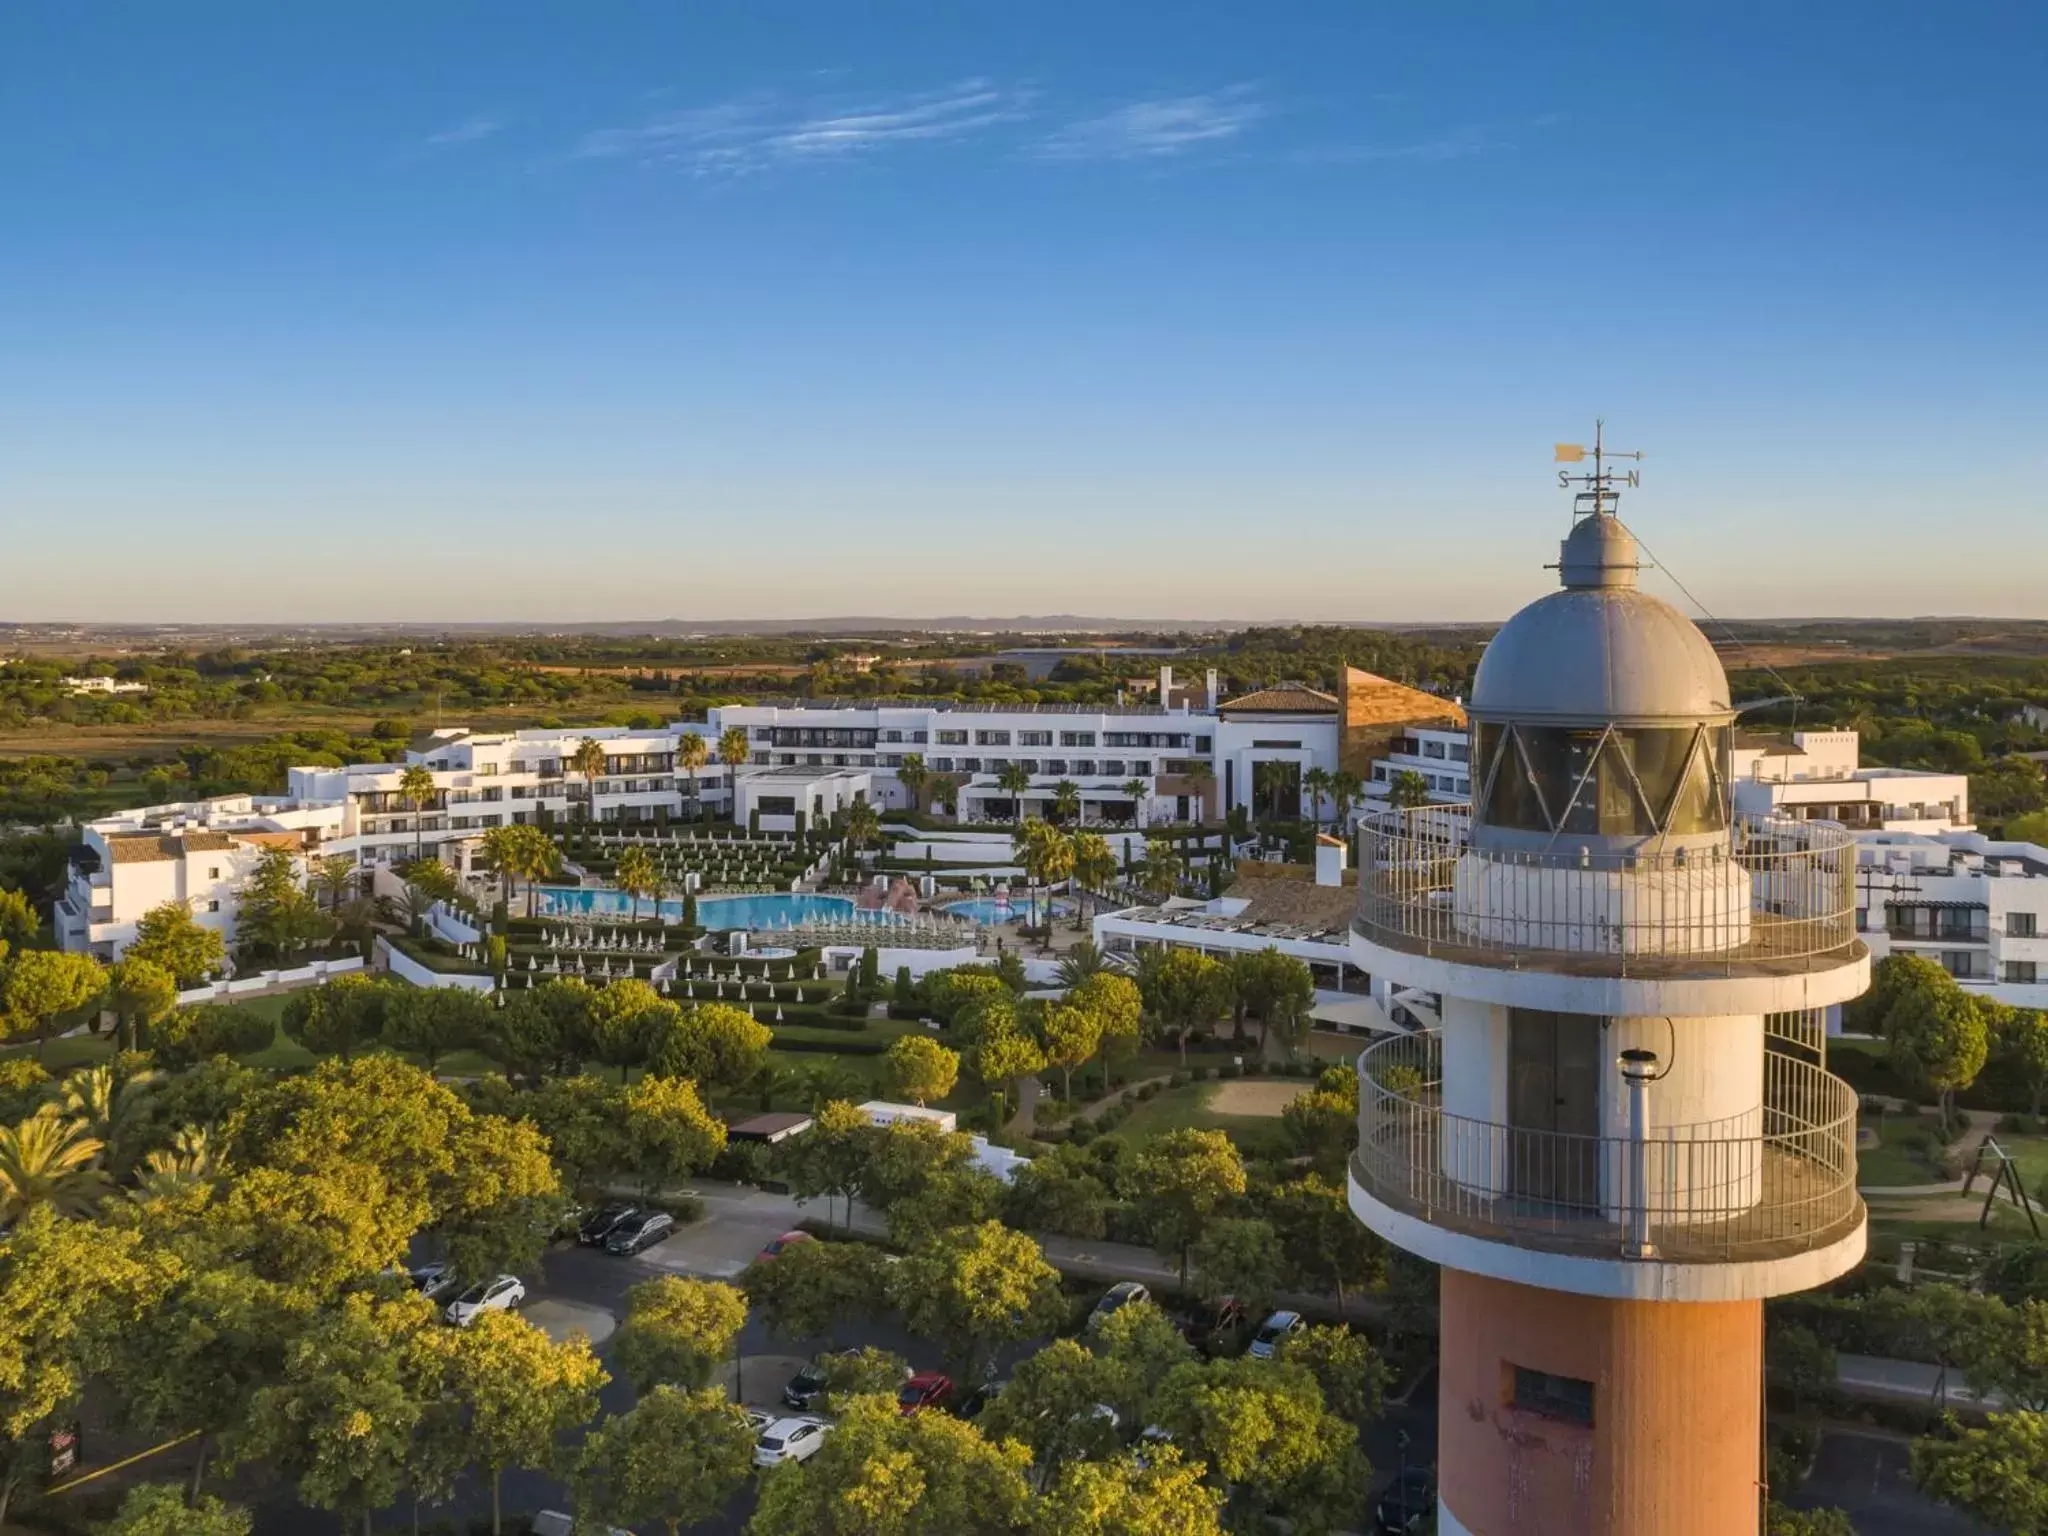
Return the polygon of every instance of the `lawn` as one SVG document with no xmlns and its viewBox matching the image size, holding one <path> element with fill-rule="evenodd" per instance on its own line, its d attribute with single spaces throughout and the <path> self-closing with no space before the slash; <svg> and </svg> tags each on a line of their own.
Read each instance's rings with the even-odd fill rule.
<svg viewBox="0 0 2048 1536">
<path fill-rule="evenodd" d="M 1218 1114 L 1209 1104 L 1228 1083 L 1203 1082 L 1168 1089 L 1137 1105 L 1116 1133 L 1137 1144 L 1176 1129 L 1189 1128 L 1224 1131 L 1248 1156 L 1287 1155 L 1289 1149 L 1277 1115 Z M 1262 1082 L 1266 1079 L 1250 1079 L 1237 1081 Z"/>
<path fill-rule="evenodd" d="M 1938 1161 L 1939 1147 L 1932 1142 L 1933 1119 L 1912 1115 L 1886 1115 L 1880 1121 L 1864 1120 L 1861 1125 L 1879 1130 L 1880 1146 L 1860 1148 L 1857 1155 L 1857 1183 L 1867 1187 L 1900 1187 L 1940 1182 L 1948 1177 Z"/>
</svg>

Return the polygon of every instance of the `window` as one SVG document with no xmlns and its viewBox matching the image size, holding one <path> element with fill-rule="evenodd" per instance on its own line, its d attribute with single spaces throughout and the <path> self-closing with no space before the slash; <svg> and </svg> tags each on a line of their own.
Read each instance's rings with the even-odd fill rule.
<svg viewBox="0 0 2048 1536">
<path fill-rule="evenodd" d="M 220 911 L 220 903 L 218 899 L 213 899 L 208 902 L 207 910 L 210 912 L 216 912 Z"/>
<path fill-rule="evenodd" d="M 1060 735 L 1060 745 L 1064 747 L 1094 747 L 1096 743 L 1096 733 L 1091 731 L 1062 731 Z"/>
<path fill-rule="evenodd" d="M 928 733 L 923 730 L 912 731 L 910 739 L 915 744 L 925 744 L 928 739 Z"/>
<path fill-rule="evenodd" d="M 959 760 L 961 770 L 970 773 L 978 773 L 982 771 L 982 760 L 978 757 L 967 757 Z"/>
<path fill-rule="evenodd" d="M 1445 744 L 1439 741 L 1424 740 L 1421 744 L 1422 751 L 1421 755 L 1427 758 L 1442 760 L 1446 758 L 1446 749 Z"/>
<path fill-rule="evenodd" d="M 1273 750 L 1298 750 L 1302 747 L 1300 740 L 1262 739 L 1255 739 L 1252 744 L 1254 749 Z M 1207 750 L 1205 745 L 1202 749 Z"/>
<path fill-rule="evenodd" d="M 1372 770 L 1372 778 L 1374 782 L 1384 783 L 1388 781 L 1388 766 L 1383 763 L 1376 763 Z"/>
<path fill-rule="evenodd" d="M 1520 1411 L 1531 1412 L 1548 1419 L 1591 1427 L 1594 1422 L 1594 1389 L 1592 1383 L 1517 1366 L 1512 1368 L 1511 1406 Z"/>
<path fill-rule="evenodd" d="M 1007 730 L 995 730 L 980 730 L 975 733 L 975 744 L 981 746 L 999 746 L 1006 747 L 1011 744 L 1011 733 Z"/>
<path fill-rule="evenodd" d="M 885 743 L 901 743 L 903 739 L 903 733 L 899 730 L 883 730 L 880 734 L 880 740 Z"/>
<path fill-rule="evenodd" d="M 208 870 L 208 878 L 212 880 L 218 880 L 220 877 L 220 870 L 219 866 L 210 866 Z"/>
<path fill-rule="evenodd" d="M 761 796 L 757 802 L 758 811 L 764 816 L 790 816 L 795 814 L 796 804 L 794 796 Z"/>
<path fill-rule="evenodd" d="M 1450 760 L 1461 763 L 1469 761 L 1469 745 L 1465 742 L 1460 741 L 1451 745 L 1449 749 Z"/>
<path fill-rule="evenodd" d="M 2033 961 L 2008 961 L 2004 963 L 2002 979 L 2007 983 L 2027 985 L 2035 984 L 2037 979 L 2037 964 Z"/>
<path fill-rule="evenodd" d="M 964 730 L 939 730 L 934 738 L 939 745 L 966 745 L 968 739 L 967 734 Z"/>
<path fill-rule="evenodd" d="M 1070 772 L 1078 776 L 1094 776 L 1097 772 L 1097 764 L 1090 760 L 1077 760 L 1072 764 Z"/>
<path fill-rule="evenodd" d="M 930 766 L 937 772 L 951 772 L 954 768 L 954 760 L 949 757 L 940 757 L 934 759 Z"/>
<path fill-rule="evenodd" d="M 1973 974 L 1974 962 L 1975 957 L 1971 951 L 1940 951 L 1939 956 L 1940 965 L 1953 977 L 1966 978 Z"/>
<path fill-rule="evenodd" d="M 1021 747 L 1045 747 L 1052 745 L 1052 733 L 1047 730 L 1025 730 L 1017 732 L 1017 744 Z"/>
<path fill-rule="evenodd" d="M 2037 913 L 2013 911 L 2007 914 L 2006 925 L 2006 936 L 2016 938 L 2037 938 Z"/>
<path fill-rule="evenodd" d="M 1479 777 L 1486 790 L 1477 818 L 1485 824 L 1521 830 L 1620 835 L 1717 831 L 1727 825 L 1725 795 L 1719 771 L 1726 753 L 1727 727 L 1638 727 L 1601 729 L 1484 722 L 1478 727 Z"/>
</svg>

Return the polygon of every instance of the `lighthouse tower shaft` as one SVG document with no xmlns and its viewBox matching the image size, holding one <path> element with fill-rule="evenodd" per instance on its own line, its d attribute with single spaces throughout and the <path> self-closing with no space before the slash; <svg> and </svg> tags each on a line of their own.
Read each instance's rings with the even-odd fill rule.
<svg viewBox="0 0 2048 1536">
<path fill-rule="evenodd" d="M 1825 1011 L 1866 989 L 1869 959 L 1855 932 L 1854 836 L 1832 824 L 1735 816 L 1727 777 L 1733 708 L 1714 648 L 1680 612 L 1636 588 L 1637 545 L 1612 512 L 1612 493 L 1595 497 L 1562 546 L 1562 587 L 1511 618 L 1484 653 L 1470 702 L 1472 803 L 1383 812 L 1364 826 L 1354 957 L 1371 974 L 1439 997 L 1439 1027 L 1385 1039 L 1360 1055 L 1360 1144 L 1349 1174 L 1353 1212 L 1388 1241 L 1442 1265 L 1438 1525 L 1443 1532 L 1677 1536 L 1754 1536 L 1761 1522 L 1762 1299 L 1824 1283 L 1862 1259 L 1866 1217 L 1855 1187 L 1855 1093 L 1825 1067 Z"/>
</svg>

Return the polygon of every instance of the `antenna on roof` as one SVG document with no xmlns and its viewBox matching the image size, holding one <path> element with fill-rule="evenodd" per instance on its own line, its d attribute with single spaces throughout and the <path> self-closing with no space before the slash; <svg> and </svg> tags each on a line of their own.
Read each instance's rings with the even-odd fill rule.
<svg viewBox="0 0 2048 1536">
<path fill-rule="evenodd" d="M 1574 519 L 1600 514 L 1615 515 L 1621 486 L 1635 488 L 1640 486 L 1640 469 L 1610 470 L 1605 466 L 1608 459 L 1643 461 L 1642 451 L 1625 452 L 1606 450 L 1604 446 L 1604 419 L 1596 419 L 1595 440 L 1590 450 L 1583 444 L 1558 443 L 1554 448 L 1554 462 L 1561 464 L 1583 464 L 1590 455 L 1593 467 L 1590 473 L 1574 474 L 1560 468 L 1558 472 L 1558 487 L 1568 489 L 1575 485 L 1584 486 L 1574 496 Z"/>
</svg>

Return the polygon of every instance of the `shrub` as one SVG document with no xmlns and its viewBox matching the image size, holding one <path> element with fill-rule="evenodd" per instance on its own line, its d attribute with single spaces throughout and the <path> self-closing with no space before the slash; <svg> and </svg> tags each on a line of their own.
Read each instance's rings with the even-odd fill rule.
<svg viewBox="0 0 2048 1536">
<path fill-rule="evenodd" d="M 1180 1087 L 1185 1085 L 1189 1079 L 1188 1073 L 1177 1068 L 1169 1075 L 1168 1082 L 1169 1087 Z"/>
</svg>

